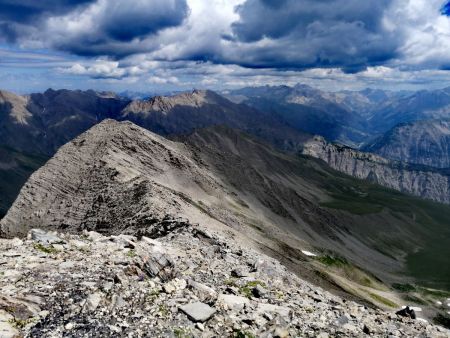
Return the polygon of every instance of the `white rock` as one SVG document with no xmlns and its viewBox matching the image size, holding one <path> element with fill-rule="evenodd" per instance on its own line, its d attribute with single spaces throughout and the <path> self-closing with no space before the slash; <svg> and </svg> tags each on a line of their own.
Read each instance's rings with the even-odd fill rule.
<svg viewBox="0 0 450 338">
<path fill-rule="evenodd" d="M 261 313 L 267 312 L 277 314 L 284 317 L 289 317 L 291 310 L 287 307 L 280 306 L 272 304 L 260 303 L 259 302 L 257 309 L 258 312 Z"/>
<path fill-rule="evenodd" d="M 164 292 L 169 293 L 173 293 L 179 290 L 183 290 L 185 289 L 187 284 L 185 280 L 184 279 L 180 279 L 176 278 L 164 284 L 163 288 Z"/>
<path fill-rule="evenodd" d="M 85 308 L 90 311 L 95 311 L 99 305 L 103 297 L 103 294 L 99 292 L 96 292 L 96 293 L 89 295 L 87 299 L 86 298 Z"/>
<path fill-rule="evenodd" d="M 225 309 L 232 310 L 240 311 L 241 310 L 247 305 L 251 302 L 248 298 L 240 296 L 223 294 L 219 294 L 217 301 L 217 305 Z"/>
<path fill-rule="evenodd" d="M 66 324 L 65 327 L 66 330 L 72 330 L 74 328 L 74 324 L 71 322 L 70 322 Z"/>
<path fill-rule="evenodd" d="M 198 297 L 200 301 L 208 303 L 212 302 L 217 299 L 217 294 L 215 290 L 203 284 L 196 282 L 192 280 L 189 280 L 188 283 L 189 287 L 193 290 L 194 294 Z"/>
<path fill-rule="evenodd" d="M 62 244 L 66 242 L 59 237 L 58 237 L 56 233 L 54 232 L 47 232 L 41 229 L 31 229 L 29 232 L 28 236 L 30 239 L 43 244 Z"/>
</svg>

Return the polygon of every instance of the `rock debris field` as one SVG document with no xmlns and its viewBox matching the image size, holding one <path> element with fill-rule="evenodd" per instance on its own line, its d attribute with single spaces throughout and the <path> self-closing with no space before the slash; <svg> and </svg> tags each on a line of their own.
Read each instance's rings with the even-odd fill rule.
<svg viewBox="0 0 450 338">
<path fill-rule="evenodd" d="M 95 232 L 85 232 L 79 235 L 46 232 L 38 229 L 31 230 L 26 239 L 0 239 L 0 338 L 20 337 L 321 337 L 450 337 L 449 330 L 425 322 L 366 307 L 333 295 L 298 278 L 275 260 L 251 250 L 239 247 L 230 239 L 207 232 L 199 227 L 185 224 L 155 239 L 127 235 L 105 236 Z"/>
</svg>

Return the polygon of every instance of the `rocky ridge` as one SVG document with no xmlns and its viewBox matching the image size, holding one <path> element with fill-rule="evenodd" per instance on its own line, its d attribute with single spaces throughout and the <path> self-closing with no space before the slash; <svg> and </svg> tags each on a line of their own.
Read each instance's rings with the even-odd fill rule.
<svg viewBox="0 0 450 338">
<path fill-rule="evenodd" d="M 32 229 L 26 239 L 0 239 L 0 334 L 3 338 L 24 337 L 223 337 L 358 337 L 364 336 L 389 337 L 450 337 L 450 332 L 444 328 L 430 324 L 425 320 L 406 317 L 368 307 L 333 295 L 300 279 L 291 273 L 277 261 L 246 247 L 241 246 L 225 233 L 210 232 L 184 221 L 167 218 L 163 221 L 175 226 L 150 238 L 125 235 L 107 236 L 88 230 L 81 235 L 64 234 Z"/>
<path fill-rule="evenodd" d="M 168 113 L 172 109 L 177 106 L 200 108 L 207 103 L 214 103 L 214 100 L 210 100 L 212 96 L 211 92 L 199 90 L 195 90 L 191 93 L 182 93 L 171 97 L 163 96 L 156 96 L 146 100 L 135 100 L 122 110 L 122 115 L 126 116 L 131 113 L 149 113 L 153 111 Z"/>
<path fill-rule="evenodd" d="M 303 154 L 318 158 L 326 162 L 328 165 L 337 170 L 360 179 L 364 179 L 395 190 L 443 203 L 450 204 L 450 176 L 443 172 L 429 168 L 429 170 L 420 169 L 416 169 L 409 165 L 392 161 L 375 154 L 361 152 L 348 147 L 336 144 L 327 143 L 323 137 L 317 136 L 304 144 Z"/>
</svg>

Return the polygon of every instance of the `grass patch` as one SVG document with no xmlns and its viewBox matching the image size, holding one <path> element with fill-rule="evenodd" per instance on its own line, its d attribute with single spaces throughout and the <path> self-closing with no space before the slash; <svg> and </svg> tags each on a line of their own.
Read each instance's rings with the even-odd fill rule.
<svg viewBox="0 0 450 338">
<path fill-rule="evenodd" d="M 129 250 L 126 255 L 131 258 L 133 258 L 137 256 L 136 251 L 134 250 Z"/>
<path fill-rule="evenodd" d="M 238 287 L 237 282 L 236 284 L 236 279 L 232 278 L 230 278 L 224 281 L 225 286 L 226 285 L 232 287 Z"/>
<path fill-rule="evenodd" d="M 188 338 L 192 337 L 191 331 L 185 328 L 175 328 L 174 330 L 173 328 L 173 333 L 176 338 Z"/>
<path fill-rule="evenodd" d="M 253 334 L 247 331 L 242 331 L 238 329 L 239 330 L 235 330 L 234 333 L 233 337 L 236 338 L 256 338 Z"/>
<path fill-rule="evenodd" d="M 399 306 L 395 303 L 386 298 L 374 293 L 369 293 L 370 297 L 378 302 L 388 306 L 392 308 L 395 308 Z"/>
<path fill-rule="evenodd" d="M 372 214 L 378 213 L 382 211 L 384 207 L 374 204 L 363 203 L 356 201 L 334 200 L 333 201 L 325 202 L 321 203 L 320 205 L 327 208 L 345 210 L 353 214 L 359 215 Z"/>
<path fill-rule="evenodd" d="M 339 267 L 348 266 L 349 264 L 347 260 L 345 258 L 336 256 L 326 255 L 325 256 L 321 256 L 317 258 L 318 261 L 327 266 L 334 266 Z"/>
<path fill-rule="evenodd" d="M 154 290 L 151 290 L 147 293 L 146 298 L 147 301 L 153 302 L 159 297 L 161 292 L 157 289 L 152 289 Z"/>
<path fill-rule="evenodd" d="M 58 250 L 57 250 L 51 246 L 45 246 L 40 243 L 36 243 L 32 246 L 37 250 L 47 254 L 57 254 L 58 252 Z"/>
<path fill-rule="evenodd" d="M 170 314 L 170 310 L 166 305 L 162 304 L 160 306 L 159 304 L 158 310 L 162 317 L 167 318 Z"/>
<path fill-rule="evenodd" d="M 10 324 L 15 328 L 21 330 L 25 328 L 28 325 L 35 322 L 36 320 L 36 318 L 23 319 L 12 318 L 14 319 L 9 319 L 8 322 Z"/>
<path fill-rule="evenodd" d="M 408 292 L 412 292 L 417 290 L 415 286 L 411 284 L 408 283 L 404 284 L 398 283 L 391 284 L 393 285 L 391 286 L 396 290 L 400 292 L 406 293 Z"/>
<path fill-rule="evenodd" d="M 240 292 L 248 298 L 251 298 L 253 294 L 252 292 L 253 288 L 259 285 L 265 288 L 266 286 L 266 284 L 264 282 L 260 281 L 252 281 L 250 282 L 249 282 L 239 288 Z"/>
<path fill-rule="evenodd" d="M 409 302 L 422 305 L 427 305 L 427 302 L 420 298 L 412 295 L 406 295 L 403 299 Z"/>
</svg>

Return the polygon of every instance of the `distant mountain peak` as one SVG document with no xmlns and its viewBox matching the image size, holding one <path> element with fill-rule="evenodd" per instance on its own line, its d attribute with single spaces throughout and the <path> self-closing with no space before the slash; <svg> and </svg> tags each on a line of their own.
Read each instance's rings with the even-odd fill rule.
<svg viewBox="0 0 450 338">
<path fill-rule="evenodd" d="M 130 103 L 124 110 L 124 114 L 133 113 L 138 113 L 156 111 L 166 113 L 176 106 L 183 106 L 199 108 L 207 104 L 215 104 L 220 96 L 212 91 L 195 89 L 190 92 L 185 92 L 171 96 L 156 96 L 146 100 L 136 100 Z"/>
<path fill-rule="evenodd" d="M 0 106 L 5 105 L 7 106 L 7 110 L 9 111 L 9 115 L 15 123 L 26 125 L 28 124 L 28 120 L 33 116 L 27 109 L 28 97 L 19 95 L 6 91 L 0 91 Z"/>
</svg>

